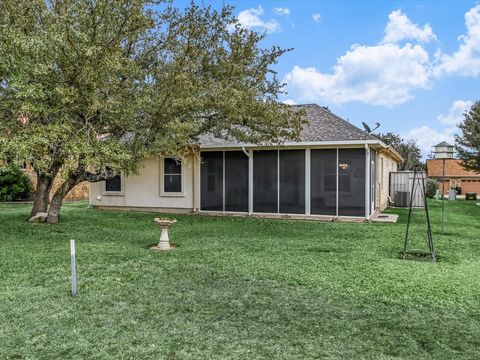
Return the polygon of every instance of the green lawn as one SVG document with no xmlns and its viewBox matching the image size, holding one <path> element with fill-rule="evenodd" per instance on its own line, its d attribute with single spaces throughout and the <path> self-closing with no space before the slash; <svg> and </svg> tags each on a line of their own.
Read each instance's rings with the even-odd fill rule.
<svg viewBox="0 0 480 360">
<path fill-rule="evenodd" d="M 293 221 L 210 217 L 179 215 L 170 235 L 177 248 L 169 252 L 151 252 L 146 246 L 158 241 L 159 231 L 151 213 L 104 212 L 91 209 L 85 204 L 66 204 L 60 225 L 32 224 L 25 222 L 29 211 L 27 206 L 0 205 L 0 359 L 102 359 L 107 358 L 118 359 L 234 359 L 381 358 L 480 359 L 480 207 L 473 202 L 447 202 L 447 234 L 443 238 L 439 233 L 439 202 L 431 202 L 434 239 L 440 260 L 436 265 L 426 261 L 403 261 L 400 256 L 407 212 L 394 210 L 401 215 L 399 224 L 297 222 Z M 72 237 L 77 241 L 79 295 L 75 298 L 69 297 L 69 241 Z"/>
</svg>

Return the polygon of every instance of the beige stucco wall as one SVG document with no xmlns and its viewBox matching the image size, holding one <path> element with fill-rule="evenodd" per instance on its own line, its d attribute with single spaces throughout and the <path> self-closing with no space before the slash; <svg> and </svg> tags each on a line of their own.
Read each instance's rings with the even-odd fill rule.
<svg viewBox="0 0 480 360">
<path fill-rule="evenodd" d="M 388 207 L 389 183 L 390 172 L 397 171 L 398 167 L 397 161 L 385 150 L 379 150 L 377 152 L 376 167 L 377 165 L 376 172 L 377 172 L 376 177 L 376 207 L 382 210 Z"/>
<path fill-rule="evenodd" d="M 90 204 L 94 206 L 103 207 L 151 208 L 166 209 L 175 209 L 192 210 L 194 207 L 194 179 L 195 163 L 196 159 L 195 155 L 190 155 L 182 162 L 182 185 L 183 189 L 182 194 L 173 196 L 169 194 L 165 194 L 161 192 L 163 184 L 163 173 L 161 157 L 145 160 L 142 164 L 138 175 L 135 175 L 122 177 L 122 192 L 118 194 L 105 193 L 105 182 L 100 182 L 91 184 Z"/>
</svg>

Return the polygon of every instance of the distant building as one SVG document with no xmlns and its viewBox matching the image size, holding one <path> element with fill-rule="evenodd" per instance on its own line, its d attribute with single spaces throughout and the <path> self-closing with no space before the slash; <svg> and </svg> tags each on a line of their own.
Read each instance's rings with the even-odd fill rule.
<svg viewBox="0 0 480 360">
<path fill-rule="evenodd" d="M 476 173 L 463 168 L 460 160 L 456 159 L 454 153 L 454 146 L 444 141 L 434 146 L 433 159 L 427 159 L 427 173 L 428 177 L 436 179 L 439 186 L 440 191 L 445 194 L 451 189 L 456 189 L 460 195 L 469 192 L 480 194 L 480 173 Z M 443 176 L 445 176 L 444 182 L 442 180 Z"/>
<path fill-rule="evenodd" d="M 447 143 L 447 142 L 444 141 L 434 146 L 434 159 L 454 158 L 454 146 Z"/>
</svg>

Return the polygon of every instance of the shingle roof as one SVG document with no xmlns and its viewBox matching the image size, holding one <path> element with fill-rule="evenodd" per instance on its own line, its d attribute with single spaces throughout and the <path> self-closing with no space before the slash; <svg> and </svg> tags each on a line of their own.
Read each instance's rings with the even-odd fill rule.
<svg viewBox="0 0 480 360">
<path fill-rule="evenodd" d="M 445 141 L 442 141 L 442 142 L 434 146 L 437 147 L 453 147 L 453 145 L 451 145 Z"/>
<path fill-rule="evenodd" d="M 346 141 L 365 140 L 376 140 L 376 137 L 367 134 L 362 130 L 336 115 L 326 108 L 315 104 L 306 104 L 304 105 L 292 105 L 296 108 L 305 110 L 309 124 L 304 127 L 301 133 L 300 142 Z M 226 146 L 245 145 L 234 141 L 220 139 L 207 135 L 202 135 L 199 140 L 200 146 Z"/>
</svg>

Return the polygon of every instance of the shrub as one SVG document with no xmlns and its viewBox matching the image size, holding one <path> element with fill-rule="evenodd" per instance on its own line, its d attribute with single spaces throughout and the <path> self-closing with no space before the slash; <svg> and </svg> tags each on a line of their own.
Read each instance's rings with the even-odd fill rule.
<svg viewBox="0 0 480 360">
<path fill-rule="evenodd" d="M 13 166 L 9 166 L 4 168 L 0 168 L 0 201 L 9 201 L 24 200 L 29 198 L 32 190 L 30 182 L 28 178 L 23 173 L 19 168 Z"/>
<path fill-rule="evenodd" d="M 438 188 L 438 186 L 437 182 L 433 179 L 427 179 L 426 182 L 426 197 L 429 198 L 433 198 L 435 195 Z"/>
</svg>

